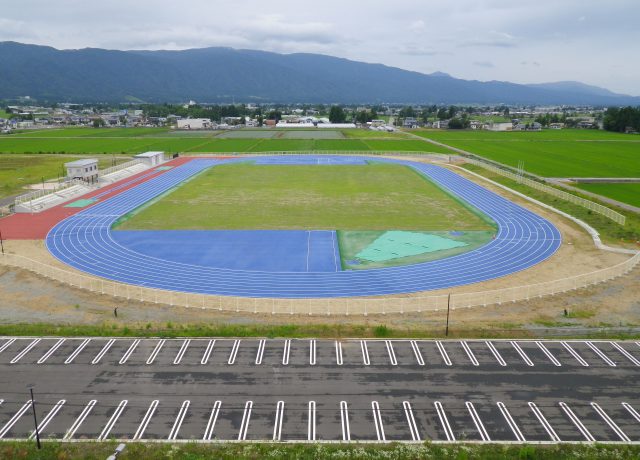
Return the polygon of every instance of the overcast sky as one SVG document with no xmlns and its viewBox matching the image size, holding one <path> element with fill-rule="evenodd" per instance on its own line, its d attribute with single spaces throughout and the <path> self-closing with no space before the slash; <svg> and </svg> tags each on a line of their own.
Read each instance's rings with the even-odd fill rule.
<svg viewBox="0 0 640 460">
<path fill-rule="evenodd" d="M 0 39 L 47 45 L 62 49 L 92 47 L 115 49 L 178 49 L 215 46 L 265 50 L 284 53 L 299 52 L 321 53 L 367 62 L 380 63 L 426 73 L 441 71 L 463 79 L 502 80 L 524 83 L 576 80 L 632 95 L 640 95 L 640 0 L 384 0 L 324 0 L 312 1 L 290 0 L 170 0 L 55 0 L 6 0 L 0 9 Z"/>
</svg>

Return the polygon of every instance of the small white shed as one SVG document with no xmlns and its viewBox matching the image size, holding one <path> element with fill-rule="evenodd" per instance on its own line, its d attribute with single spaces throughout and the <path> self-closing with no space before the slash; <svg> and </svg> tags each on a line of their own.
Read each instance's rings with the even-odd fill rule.
<svg viewBox="0 0 640 460">
<path fill-rule="evenodd" d="M 147 166 L 152 167 L 163 163 L 164 159 L 164 152 L 160 151 L 150 151 L 148 152 L 142 153 L 134 156 L 134 158 L 142 160 Z"/>
<path fill-rule="evenodd" d="M 98 159 L 82 159 L 71 162 L 65 164 L 67 172 L 67 176 L 72 179 L 80 179 L 88 182 L 92 182 L 98 179 Z"/>
</svg>

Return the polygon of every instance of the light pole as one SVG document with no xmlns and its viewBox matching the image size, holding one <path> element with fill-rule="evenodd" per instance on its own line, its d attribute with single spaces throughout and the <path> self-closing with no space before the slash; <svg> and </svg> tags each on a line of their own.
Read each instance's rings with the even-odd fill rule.
<svg viewBox="0 0 640 460">
<path fill-rule="evenodd" d="M 38 427 L 35 405 L 34 399 L 33 390 L 34 389 L 30 388 L 31 401 L 34 420 L 35 430 L 36 439 L 37 443 L 37 448 L 41 450 L 41 445 Z"/>
<path fill-rule="evenodd" d="M 447 336 L 448 338 L 449 326 L 450 308 L 450 304 L 451 294 L 448 294 L 447 308 L 446 327 L 445 332 L 445 336 Z"/>
</svg>

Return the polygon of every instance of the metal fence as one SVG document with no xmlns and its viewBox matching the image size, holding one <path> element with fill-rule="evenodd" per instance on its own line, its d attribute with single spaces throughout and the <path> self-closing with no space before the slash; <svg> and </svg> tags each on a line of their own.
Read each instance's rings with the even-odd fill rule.
<svg viewBox="0 0 640 460">
<path fill-rule="evenodd" d="M 56 267 L 15 254 L 0 254 L 0 264 L 24 269 L 68 285 L 95 293 L 136 301 L 210 310 L 252 313 L 314 315 L 369 315 L 426 312 L 447 309 L 448 295 L 415 296 L 371 298 L 288 299 L 252 298 L 207 295 L 163 290 L 125 284 L 82 274 Z M 589 273 L 551 281 L 515 287 L 467 293 L 453 293 L 450 297 L 451 309 L 492 305 L 527 300 L 561 293 L 594 285 L 624 275 L 636 267 L 640 261 L 640 252 L 627 260 L 617 265 Z"/>
<path fill-rule="evenodd" d="M 511 171 L 497 167 L 492 164 L 473 158 L 465 157 L 465 161 L 483 168 L 533 188 L 570 202 L 578 205 L 602 215 L 621 225 L 625 224 L 626 218 L 625 216 L 607 207 L 561 190 L 557 189 L 515 173 Z"/>
<path fill-rule="evenodd" d="M 54 188 L 44 189 L 35 190 L 26 194 L 19 196 L 15 198 L 15 205 L 18 206 L 25 203 L 41 198 L 45 196 L 57 193 L 61 191 L 77 185 L 90 186 L 90 184 L 82 180 L 78 179 L 74 179 L 55 184 Z"/>
</svg>

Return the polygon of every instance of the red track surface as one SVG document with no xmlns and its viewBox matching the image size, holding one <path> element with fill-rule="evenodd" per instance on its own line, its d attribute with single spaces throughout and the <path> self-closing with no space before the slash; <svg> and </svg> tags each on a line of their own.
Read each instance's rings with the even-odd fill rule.
<svg viewBox="0 0 640 460">
<path fill-rule="evenodd" d="M 44 239 L 51 228 L 64 219 L 94 205 L 93 204 L 82 208 L 64 208 L 65 204 L 81 199 L 86 199 L 109 191 L 126 182 L 132 181 L 154 169 L 150 169 L 121 180 L 110 185 L 93 191 L 85 195 L 74 198 L 50 209 L 37 213 L 17 213 L 0 219 L 0 231 L 4 240 L 25 240 Z M 162 174 L 167 171 L 157 171 L 156 173 L 105 195 L 101 196 L 99 200 L 103 201 Z M 192 158 L 183 157 L 175 159 L 163 164 L 162 166 L 178 166 L 191 160 Z"/>
</svg>

